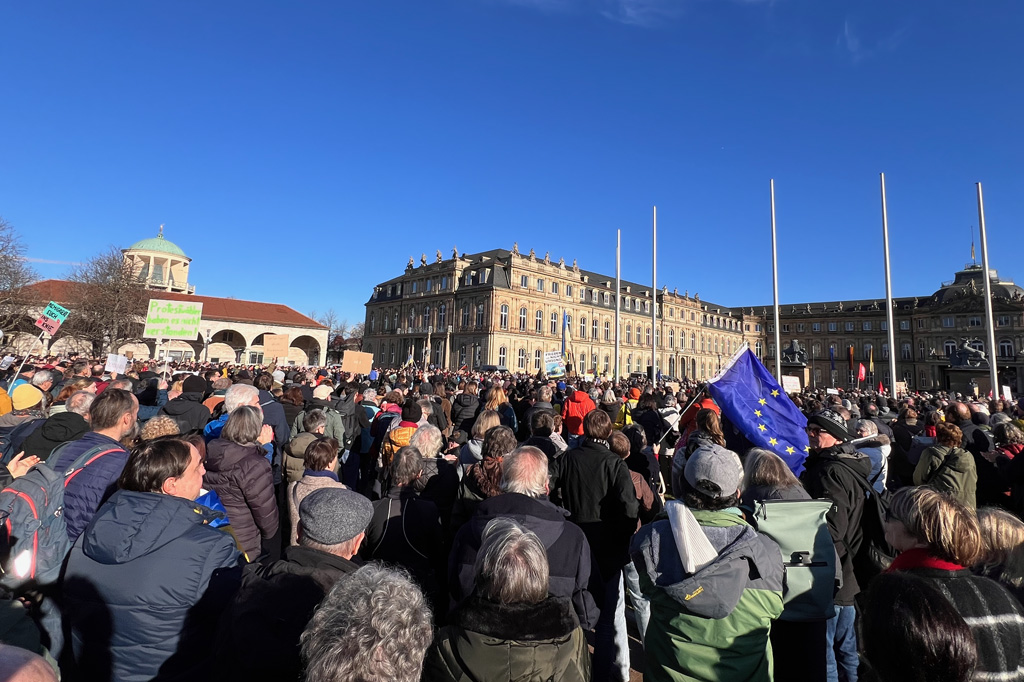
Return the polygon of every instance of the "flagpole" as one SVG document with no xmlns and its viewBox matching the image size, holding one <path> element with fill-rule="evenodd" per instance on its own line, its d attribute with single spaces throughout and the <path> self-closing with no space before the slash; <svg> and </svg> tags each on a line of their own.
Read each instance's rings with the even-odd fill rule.
<svg viewBox="0 0 1024 682">
<path fill-rule="evenodd" d="M 656 381 L 657 373 L 657 313 L 658 305 L 656 280 L 657 270 L 657 210 L 655 205 L 653 208 L 653 237 L 652 260 L 652 308 L 651 313 L 652 351 L 651 380 L 652 384 Z"/>
<path fill-rule="evenodd" d="M 774 179 L 770 179 L 771 226 L 772 262 L 774 306 L 775 371 L 776 380 L 781 382 L 781 351 L 780 328 L 780 319 L 778 285 L 776 233 L 776 223 Z"/>
<path fill-rule="evenodd" d="M 616 261 L 616 282 L 615 305 L 614 357 L 614 376 L 616 382 L 620 379 L 620 317 L 621 295 L 620 273 L 621 269 L 621 228 L 617 232 Z"/>
<path fill-rule="evenodd" d="M 887 204 L 885 180 L 884 171 L 880 176 L 884 262 L 884 270 L 886 297 L 889 356 L 890 382 L 890 396 L 896 400 L 896 382 L 897 378 L 896 371 L 894 312 L 891 281 L 889 239 L 887 212 Z"/>
<path fill-rule="evenodd" d="M 993 399 L 1000 394 L 996 357 L 995 333 L 994 329 L 991 286 L 987 242 L 987 234 L 985 222 L 982 186 L 980 182 L 976 183 L 979 220 L 979 231 L 984 273 L 985 308 L 987 321 L 987 331 L 988 341 L 991 389 Z"/>
</svg>

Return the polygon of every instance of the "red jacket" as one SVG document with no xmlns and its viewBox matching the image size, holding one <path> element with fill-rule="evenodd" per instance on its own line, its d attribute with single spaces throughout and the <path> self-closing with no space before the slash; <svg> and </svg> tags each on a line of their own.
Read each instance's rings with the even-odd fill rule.
<svg viewBox="0 0 1024 682">
<path fill-rule="evenodd" d="M 567 433 L 571 435 L 583 435 L 583 418 L 591 411 L 595 409 L 595 405 L 587 393 L 583 391 L 577 390 L 567 397 L 563 405 L 562 416 Z"/>
</svg>

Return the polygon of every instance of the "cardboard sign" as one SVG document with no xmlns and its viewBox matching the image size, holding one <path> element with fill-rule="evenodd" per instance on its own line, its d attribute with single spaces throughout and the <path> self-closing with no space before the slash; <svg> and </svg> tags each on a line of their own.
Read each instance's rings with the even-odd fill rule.
<svg viewBox="0 0 1024 682">
<path fill-rule="evenodd" d="M 781 376 L 782 381 L 781 382 L 784 392 L 788 394 L 797 393 L 801 391 L 800 377 L 788 375 Z"/>
<path fill-rule="evenodd" d="M 289 335 L 285 334 L 282 335 L 264 334 L 263 353 L 265 359 L 274 358 L 287 358 L 289 350 Z"/>
<path fill-rule="evenodd" d="M 1012 400 L 1012 393 L 1010 387 L 1006 385 L 1001 385 L 1002 394 L 1002 398 L 1007 401 Z"/>
<path fill-rule="evenodd" d="M 120 375 L 125 373 L 129 360 L 127 356 L 114 354 L 108 354 L 105 367 L 105 371 L 110 372 L 115 372 Z"/>
<path fill-rule="evenodd" d="M 566 373 L 566 368 L 564 359 L 562 355 L 561 351 L 546 351 L 544 354 L 544 362 L 545 374 L 550 378 L 564 377 Z"/>
<path fill-rule="evenodd" d="M 343 356 L 341 371 L 365 375 L 369 374 L 373 366 L 373 354 L 359 351 L 345 350 Z"/>
<path fill-rule="evenodd" d="M 678 395 L 680 390 L 680 382 L 666 382 L 665 387 L 671 389 L 674 394 Z"/>
<path fill-rule="evenodd" d="M 193 340 L 198 336 L 203 306 L 202 302 L 187 302 L 168 300 L 151 299 L 149 303 L 144 331 L 143 338 Z"/>
</svg>

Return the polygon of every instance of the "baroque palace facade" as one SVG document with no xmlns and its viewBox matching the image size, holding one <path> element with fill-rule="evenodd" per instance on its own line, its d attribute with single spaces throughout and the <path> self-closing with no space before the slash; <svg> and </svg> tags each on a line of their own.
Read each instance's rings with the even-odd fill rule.
<svg viewBox="0 0 1024 682">
<path fill-rule="evenodd" d="M 373 353 L 377 365 L 392 368 L 412 361 L 451 369 L 493 366 L 534 374 L 543 367 L 543 352 L 562 349 L 563 314 L 567 323 L 566 350 L 579 373 L 610 377 L 615 371 L 615 278 L 533 253 L 522 254 L 515 245 L 512 250 L 496 249 L 474 254 L 454 252 L 445 259 L 439 250 L 431 263 L 422 255 L 418 266 L 411 258 L 402 275 L 376 285 L 367 304 L 362 350 Z M 959 363 L 964 346 L 996 356 L 1001 383 L 1018 391 L 1018 378 L 1024 370 L 1024 290 L 990 270 L 997 348 L 987 349 L 983 268 L 970 263 L 930 295 L 894 299 L 897 380 L 905 382 L 909 390 L 963 389 L 973 379 L 987 391 L 987 362 Z M 771 306 L 726 307 L 663 286 L 653 298 L 650 284 L 620 281 L 620 373 L 644 372 L 651 363 L 652 333 L 657 335 L 658 368 L 667 376 L 710 379 L 744 341 L 772 369 L 776 350 Z M 819 387 L 857 386 L 856 369 L 863 362 L 868 374 L 865 384 L 889 383 L 885 298 L 878 299 L 788 304 L 780 306 L 780 337 L 784 351 L 795 342 L 805 351 L 808 384 Z M 650 305 L 657 305 L 657 321 L 652 330 Z"/>
</svg>

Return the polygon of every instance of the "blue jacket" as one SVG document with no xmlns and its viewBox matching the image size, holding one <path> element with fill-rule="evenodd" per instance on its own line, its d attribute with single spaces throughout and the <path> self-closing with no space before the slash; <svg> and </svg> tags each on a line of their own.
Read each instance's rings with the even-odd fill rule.
<svg viewBox="0 0 1024 682">
<path fill-rule="evenodd" d="M 203 670 L 212 640 L 212 628 L 216 627 L 217 615 L 229 602 L 241 576 L 238 552 L 230 535 L 207 525 L 215 513 L 189 500 L 161 494 L 118 490 L 100 510 L 71 550 L 66 569 L 63 588 L 65 632 L 70 632 L 74 679 L 135 681 L 152 680 L 160 671 L 162 679 L 188 675 L 188 668 Z"/>
<path fill-rule="evenodd" d="M 56 461 L 53 456 L 46 462 L 58 473 L 62 474 L 83 454 L 93 447 L 103 447 L 101 451 L 114 450 L 89 464 L 71 480 L 65 484 L 64 501 L 64 513 L 69 540 L 73 543 L 84 530 L 104 501 L 113 494 L 129 454 L 118 442 L 107 436 L 92 431 L 85 434 L 82 438 L 54 451 Z"/>
</svg>

